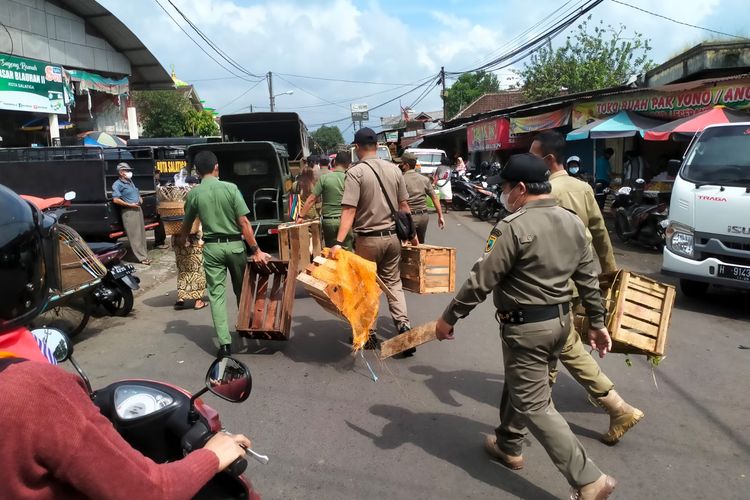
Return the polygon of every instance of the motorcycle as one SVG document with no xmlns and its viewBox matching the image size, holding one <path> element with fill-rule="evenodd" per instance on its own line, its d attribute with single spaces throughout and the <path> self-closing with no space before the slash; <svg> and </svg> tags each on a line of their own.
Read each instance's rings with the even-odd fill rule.
<svg viewBox="0 0 750 500">
<path fill-rule="evenodd" d="M 662 251 L 665 244 L 666 238 L 665 234 L 668 223 L 668 207 L 666 202 L 662 202 L 657 198 L 646 196 L 644 192 L 645 181 L 641 179 L 636 179 L 634 188 L 628 187 L 621 187 L 617 192 L 612 207 L 616 209 L 615 220 L 615 233 L 622 242 L 633 242 Z"/>
<path fill-rule="evenodd" d="M 455 209 L 462 210 L 470 209 L 472 204 L 479 194 L 476 188 L 482 185 L 480 181 L 479 185 L 476 180 L 473 183 L 468 177 L 460 175 L 454 172 L 451 177 L 451 187 L 453 195 L 452 203 Z"/>
<path fill-rule="evenodd" d="M 605 206 L 607 197 L 611 194 L 611 189 L 601 182 L 596 182 L 594 186 L 595 199 L 601 211 L 604 211 Z"/>
<path fill-rule="evenodd" d="M 141 379 L 123 380 L 111 384 L 104 388 L 94 391 L 87 376 L 72 356 L 73 346 L 69 339 L 59 330 L 44 328 L 31 331 L 33 335 L 47 346 L 59 364 L 69 360 L 84 383 L 92 400 L 121 436 L 134 448 L 157 463 L 165 463 L 179 460 L 189 453 L 204 446 L 211 437 L 223 429 L 218 412 L 204 403 L 199 397 L 209 392 L 225 400 L 237 403 L 245 401 L 249 397 L 252 387 L 252 380 L 248 367 L 239 361 L 229 357 L 215 360 L 210 367 L 205 379 L 205 387 L 194 394 L 171 384 Z M 194 499 L 235 499 L 260 500 L 251 483 L 243 474 L 248 464 L 246 458 L 239 458 L 225 470 L 216 474 L 196 495 Z M 245 453 L 263 464 L 268 464 L 269 458 L 248 448 Z"/>
<path fill-rule="evenodd" d="M 134 265 L 124 264 L 121 262 L 128 250 L 120 243 L 101 242 L 103 243 L 94 242 L 87 245 L 107 269 L 107 273 L 100 283 L 93 291 L 94 302 L 103 306 L 110 315 L 125 317 L 132 311 L 134 301 L 133 292 L 140 288 L 140 279 L 134 275 L 135 271 Z"/>
</svg>

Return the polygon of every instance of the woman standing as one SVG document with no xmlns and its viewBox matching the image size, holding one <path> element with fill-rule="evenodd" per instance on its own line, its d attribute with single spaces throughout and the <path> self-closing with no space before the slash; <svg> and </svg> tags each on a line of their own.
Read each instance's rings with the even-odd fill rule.
<svg viewBox="0 0 750 500">
<path fill-rule="evenodd" d="M 206 280 L 203 265 L 203 242 L 199 223 L 193 225 L 193 230 L 184 245 L 178 245 L 175 240 L 175 236 L 172 237 L 172 245 L 174 249 L 178 271 L 177 282 L 178 299 L 174 306 L 175 311 L 185 309 L 185 300 L 195 300 L 194 309 L 198 310 L 207 306 L 203 298 L 206 294 Z"/>
</svg>

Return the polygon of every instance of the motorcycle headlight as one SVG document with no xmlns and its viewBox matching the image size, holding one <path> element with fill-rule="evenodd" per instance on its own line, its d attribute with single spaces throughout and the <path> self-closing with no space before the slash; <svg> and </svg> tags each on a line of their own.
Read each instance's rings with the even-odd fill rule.
<svg viewBox="0 0 750 500">
<path fill-rule="evenodd" d="M 667 248 L 674 253 L 689 258 L 694 258 L 694 232 L 692 228 L 676 223 L 670 223 L 666 231 L 666 238 Z"/>
</svg>

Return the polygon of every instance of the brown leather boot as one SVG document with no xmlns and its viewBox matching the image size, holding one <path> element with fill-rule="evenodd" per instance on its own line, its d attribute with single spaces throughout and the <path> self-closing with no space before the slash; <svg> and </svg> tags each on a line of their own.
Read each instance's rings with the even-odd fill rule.
<svg viewBox="0 0 750 500">
<path fill-rule="evenodd" d="M 644 417 L 644 413 L 640 410 L 630 405 L 614 390 L 610 390 L 607 396 L 596 398 L 597 403 L 610 415 L 610 425 L 608 431 L 600 437 L 601 442 L 611 446 L 615 444 L 622 438 L 624 434 Z"/>
<path fill-rule="evenodd" d="M 604 500 L 608 499 L 614 490 L 618 482 L 613 477 L 603 474 L 597 481 L 588 484 L 578 489 L 572 491 L 570 499 L 573 500 Z"/>
<path fill-rule="evenodd" d="M 524 461 L 522 456 L 511 455 L 504 452 L 498 447 L 496 435 L 486 435 L 484 446 L 485 450 L 489 455 L 497 460 L 506 467 L 512 470 L 521 470 L 524 466 Z"/>
</svg>

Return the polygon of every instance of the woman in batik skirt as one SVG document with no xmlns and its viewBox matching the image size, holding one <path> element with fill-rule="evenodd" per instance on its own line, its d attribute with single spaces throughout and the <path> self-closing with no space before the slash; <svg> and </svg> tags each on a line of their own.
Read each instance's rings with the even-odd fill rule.
<svg viewBox="0 0 750 500">
<path fill-rule="evenodd" d="M 175 252 L 178 273 L 177 280 L 178 299 L 174 306 L 175 310 L 185 309 L 185 300 L 194 300 L 194 310 L 203 309 L 207 304 L 203 299 L 206 293 L 206 282 L 203 265 L 203 243 L 199 224 L 194 224 L 193 232 L 184 246 L 177 245 L 173 236 L 172 245 Z"/>
</svg>

